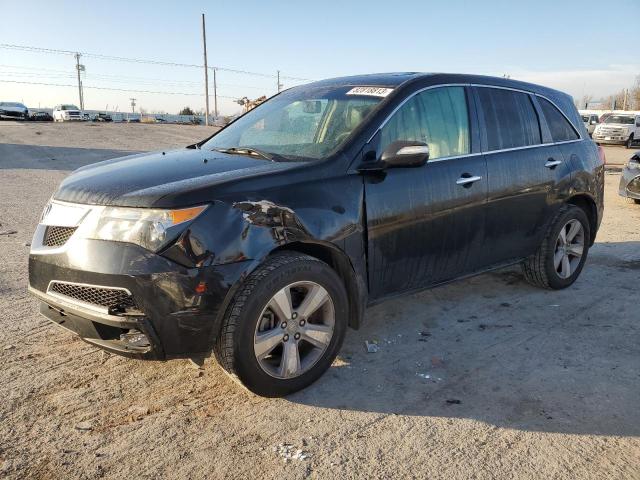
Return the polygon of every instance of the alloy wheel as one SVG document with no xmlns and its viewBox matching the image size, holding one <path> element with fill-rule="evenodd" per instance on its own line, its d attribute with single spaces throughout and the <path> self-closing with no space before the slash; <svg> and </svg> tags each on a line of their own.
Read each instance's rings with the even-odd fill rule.
<svg viewBox="0 0 640 480">
<path fill-rule="evenodd" d="M 555 270 L 559 277 L 563 279 L 569 278 L 576 270 L 580 264 L 585 245 L 585 232 L 581 223 L 576 219 L 572 219 L 563 226 L 557 238 L 554 254 L 554 264 Z"/>
<path fill-rule="evenodd" d="M 322 357 L 332 340 L 335 323 L 335 310 L 331 297 L 325 288 L 315 282 L 305 281 L 288 285 L 277 292 L 265 306 L 257 322 L 254 337 L 254 353 L 260 367 L 268 374 L 276 378 L 289 379 L 300 376 L 314 366 Z"/>
</svg>

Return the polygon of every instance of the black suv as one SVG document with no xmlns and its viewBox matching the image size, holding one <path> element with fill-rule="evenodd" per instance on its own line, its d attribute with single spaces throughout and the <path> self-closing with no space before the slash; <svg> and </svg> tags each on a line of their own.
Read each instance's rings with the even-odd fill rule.
<svg viewBox="0 0 640 480">
<path fill-rule="evenodd" d="M 501 78 L 447 74 L 398 73 L 348 77 L 317 82 L 282 92 L 244 115 L 205 141 L 179 150 L 130 156 L 83 167 L 64 180 L 46 207 L 33 239 L 29 262 L 29 290 L 41 300 L 41 313 L 96 346 L 124 355 L 148 359 L 201 358 L 213 352 L 223 367 L 257 394 L 272 396 L 284 395 L 309 385 L 329 367 L 339 351 L 347 327 L 360 327 L 367 304 L 519 262 L 527 279 L 537 286 L 555 289 L 569 287 L 580 274 L 600 223 L 603 210 L 603 162 L 569 96 L 555 90 Z"/>
</svg>

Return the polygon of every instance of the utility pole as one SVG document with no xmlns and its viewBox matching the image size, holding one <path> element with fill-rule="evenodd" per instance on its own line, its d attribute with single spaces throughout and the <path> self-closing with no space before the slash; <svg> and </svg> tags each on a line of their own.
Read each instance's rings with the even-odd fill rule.
<svg viewBox="0 0 640 480">
<path fill-rule="evenodd" d="M 277 90 L 278 94 L 280 92 L 283 85 L 280 82 L 280 72 L 278 69 L 277 74 Z"/>
<path fill-rule="evenodd" d="M 132 113 L 135 113 L 136 99 L 134 98 L 130 98 L 132 110 Z"/>
<path fill-rule="evenodd" d="M 205 115 L 205 125 L 208 126 L 209 124 L 209 101 L 208 78 L 207 51 L 206 40 L 205 19 L 205 15 L 203 12 L 202 17 L 202 31 L 203 41 L 204 63 L 205 85 L 205 108 L 206 106 Z M 215 69 L 214 71 L 214 77 L 215 75 Z"/>
<path fill-rule="evenodd" d="M 218 114 L 217 93 L 217 91 L 216 67 L 213 67 L 213 83 L 214 103 L 214 115 L 217 120 Z"/>
<path fill-rule="evenodd" d="M 627 109 L 627 101 L 628 89 L 625 89 L 624 92 L 623 106 L 623 110 L 626 111 Z"/>
<path fill-rule="evenodd" d="M 80 65 L 80 60 L 81 54 L 79 53 L 75 53 L 76 63 L 77 74 L 78 86 L 79 95 L 80 109 L 84 111 L 84 105 L 83 92 L 80 72 L 85 70 L 84 69 L 84 65 Z"/>
</svg>

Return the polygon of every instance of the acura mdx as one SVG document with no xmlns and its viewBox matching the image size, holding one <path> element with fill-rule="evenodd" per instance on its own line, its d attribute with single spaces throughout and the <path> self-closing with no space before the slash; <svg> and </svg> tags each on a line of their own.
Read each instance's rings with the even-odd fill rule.
<svg viewBox="0 0 640 480">
<path fill-rule="evenodd" d="M 178 150 L 134 155 L 82 167 L 66 178 L 47 204 L 33 238 L 29 260 L 29 289 L 40 301 L 42 315 L 92 344 L 115 353 L 145 359 L 202 358 L 213 353 L 224 369 L 258 395 L 281 396 L 303 388 L 324 374 L 338 353 L 348 327 L 359 328 L 365 319 L 365 307 L 381 300 L 513 264 L 521 264 L 526 280 L 549 290 L 567 288 L 579 277 L 603 216 L 603 161 L 569 96 L 553 89 L 503 78 L 454 74 L 392 73 L 330 79 L 292 88 L 272 97 L 202 142 Z"/>
</svg>

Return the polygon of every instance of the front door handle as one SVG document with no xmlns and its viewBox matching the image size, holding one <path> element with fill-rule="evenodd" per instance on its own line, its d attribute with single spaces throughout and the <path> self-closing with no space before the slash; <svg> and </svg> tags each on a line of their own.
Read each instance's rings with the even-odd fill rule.
<svg viewBox="0 0 640 480">
<path fill-rule="evenodd" d="M 458 179 L 457 178 L 456 184 L 461 186 L 468 187 L 472 184 L 476 182 L 481 180 L 483 178 L 480 176 L 473 176 L 466 174 L 465 174 Z"/>
<path fill-rule="evenodd" d="M 552 169 L 554 169 L 554 168 L 562 163 L 562 161 L 553 159 L 554 158 L 549 158 L 545 164 L 545 167 Z"/>
</svg>

